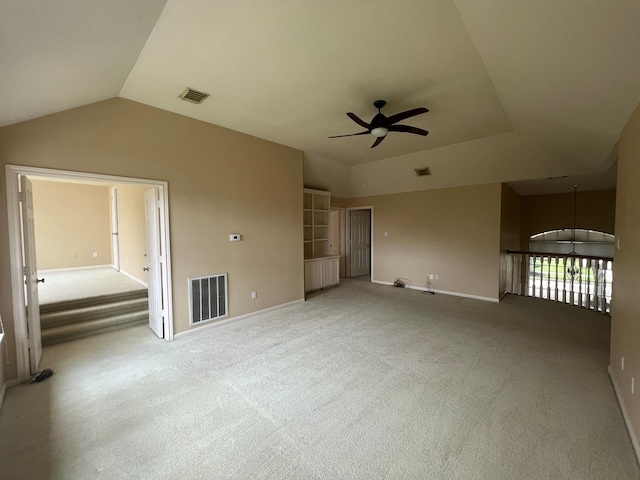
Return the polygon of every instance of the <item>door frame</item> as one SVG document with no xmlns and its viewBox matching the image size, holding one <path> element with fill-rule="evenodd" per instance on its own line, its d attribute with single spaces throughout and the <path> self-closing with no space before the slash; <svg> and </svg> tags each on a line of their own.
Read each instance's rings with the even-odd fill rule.
<svg viewBox="0 0 640 480">
<path fill-rule="evenodd" d="M 358 210 L 370 210 L 370 260 L 371 270 L 370 277 L 372 282 L 374 279 L 374 206 L 362 206 L 360 207 L 346 207 L 346 223 L 345 227 L 346 245 L 346 266 L 346 277 L 351 279 L 351 211 Z"/>
<path fill-rule="evenodd" d="M 112 265 L 116 271 L 120 272 L 119 233 L 118 195 L 118 187 L 113 185 L 110 189 L 110 210 L 112 254 Z"/>
<path fill-rule="evenodd" d="M 164 181 L 88 173 L 27 166 L 5 165 L 9 242 L 10 265 L 14 330 L 18 380 L 23 381 L 30 379 L 29 351 L 23 267 L 23 248 L 21 234 L 19 195 L 18 185 L 20 175 L 92 182 L 143 185 L 158 187 L 160 195 L 160 229 L 161 241 L 165 246 L 165 262 L 166 268 L 162 269 L 162 280 L 166 311 L 164 312 L 165 340 L 172 341 L 174 336 L 170 250 L 168 190 L 168 182 Z"/>
<path fill-rule="evenodd" d="M 340 277 L 344 279 L 347 275 L 346 264 L 346 215 L 346 209 L 343 207 L 333 207 L 333 205 L 330 209 L 330 217 L 333 212 L 338 212 L 339 217 L 338 219 L 339 227 L 338 238 L 339 240 L 338 249 L 340 257 Z M 330 233 L 331 236 L 331 230 Z"/>
</svg>

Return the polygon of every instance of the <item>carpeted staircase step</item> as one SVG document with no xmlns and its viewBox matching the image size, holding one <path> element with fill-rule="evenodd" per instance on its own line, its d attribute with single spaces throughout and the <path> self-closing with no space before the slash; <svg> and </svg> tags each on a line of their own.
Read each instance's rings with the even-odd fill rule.
<svg viewBox="0 0 640 480">
<path fill-rule="evenodd" d="M 141 297 L 107 302 L 103 299 L 99 300 L 100 303 L 88 304 L 68 309 L 64 309 L 42 313 L 40 317 L 42 330 L 80 322 L 124 314 L 148 309 L 148 301 L 146 295 Z M 95 298 L 93 302 L 98 302 Z"/>
<path fill-rule="evenodd" d="M 41 316 L 46 313 L 64 310 L 70 310 L 93 305 L 140 298 L 147 298 L 148 291 L 142 287 L 141 289 L 120 293 L 106 295 L 88 298 L 78 299 L 40 305 L 40 310 Z"/>
<path fill-rule="evenodd" d="M 148 322 L 148 310 L 143 310 L 119 315 L 102 318 L 44 329 L 41 331 L 42 339 L 42 345 L 46 346 L 68 341 L 131 326 Z"/>
</svg>

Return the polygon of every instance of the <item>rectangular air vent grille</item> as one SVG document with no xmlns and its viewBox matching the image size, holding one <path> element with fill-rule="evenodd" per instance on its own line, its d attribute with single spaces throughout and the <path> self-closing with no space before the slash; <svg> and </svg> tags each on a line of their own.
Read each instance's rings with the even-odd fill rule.
<svg viewBox="0 0 640 480">
<path fill-rule="evenodd" d="M 181 98 L 186 101 L 193 103 L 198 104 L 202 103 L 206 98 L 210 96 L 210 94 L 205 93 L 197 91 L 187 87 L 179 96 Z"/>
<path fill-rule="evenodd" d="M 418 177 L 422 176 L 426 176 L 431 175 L 430 171 L 428 167 L 424 167 L 426 168 L 419 169 L 415 169 L 415 172 Z"/>
<path fill-rule="evenodd" d="M 228 315 L 227 307 L 228 303 L 227 280 L 227 273 L 216 275 L 189 279 L 190 315 L 190 321 L 191 325 L 195 325 L 212 320 L 223 318 Z"/>
</svg>

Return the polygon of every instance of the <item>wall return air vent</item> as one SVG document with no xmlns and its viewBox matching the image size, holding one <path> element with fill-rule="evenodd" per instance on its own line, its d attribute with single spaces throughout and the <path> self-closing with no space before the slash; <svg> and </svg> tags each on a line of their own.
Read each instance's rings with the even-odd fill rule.
<svg viewBox="0 0 640 480">
<path fill-rule="evenodd" d="M 418 169 L 414 169 L 415 172 L 418 177 L 423 176 L 427 176 L 431 175 L 430 171 L 428 167 L 424 167 L 426 168 Z"/>
<path fill-rule="evenodd" d="M 228 312 L 227 273 L 204 277 L 192 278 L 189 279 L 189 287 L 190 325 L 197 325 L 209 321 L 223 318 L 228 316 Z"/>
<path fill-rule="evenodd" d="M 197 91 L 187 87 L 182 92 L 179 97 L 184 100 L 192 103 L 199 104 L 203 102 L 207 98 L 211 95 L 209 94 Z"/>
</svg>

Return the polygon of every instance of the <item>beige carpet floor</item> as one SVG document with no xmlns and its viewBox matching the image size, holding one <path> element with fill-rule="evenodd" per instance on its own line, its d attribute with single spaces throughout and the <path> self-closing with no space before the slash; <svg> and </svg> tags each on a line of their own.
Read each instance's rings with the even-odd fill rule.
<svg viewBox="0 0 640 480">
<path fill-rule="evenodd" d="M 347 280 L 338 287 L 309 296 L 309 301 L 179 338 L 170 343 L 156 339 L 145 325 L 45 348 L 42 366 L 54 368 L 54 376 L 42 383 L 10 388 L 0 418 L 0 479 L 452 479 L 640 479 L 640 471 L 607 373 L 609 334 L 609 317 L 574 307 L 529 298 L 509 297 L 497 304 Z"/>
<path fill-rule="evenodd" d="M 67 301 L 139 290 L 145 287 L 109 266 L 73 270 L 48 270 L 39 272 L 38 277 L 46 279 L 44 283 L 39 284 L 38 291 L 40 304 L 43 305 Z"/>
</svg>

